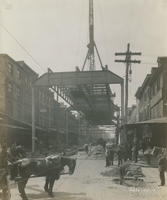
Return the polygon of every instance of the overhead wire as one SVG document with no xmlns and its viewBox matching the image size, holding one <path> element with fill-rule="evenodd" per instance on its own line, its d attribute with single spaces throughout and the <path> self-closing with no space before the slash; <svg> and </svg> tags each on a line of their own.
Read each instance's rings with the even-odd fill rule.
<svg viewBox="0 0 167 200">
<path fill-rule="evenodd" d="M 17 43 L 24 52 L 26 52 L 26 53 L 40 69 L 41 71 L 41 67 L 45 73 L 46 71 L 46 69 L 41 65 L 40 64 L 32 55 L 21 43 L 7 28 L 3 25 L 1 23 L 0 26 L 4 31 L 5 29 L 5 33 L 6 31 L 10 37 Z"/>
</svg>

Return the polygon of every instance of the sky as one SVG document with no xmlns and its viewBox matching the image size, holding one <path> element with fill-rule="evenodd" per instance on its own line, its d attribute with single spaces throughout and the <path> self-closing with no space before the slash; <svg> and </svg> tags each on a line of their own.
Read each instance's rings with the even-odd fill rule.
<svg viewBox="0 0 167 200">
<path fill-rule="evenodd" d="M 15 60 L 23 60 L 40 75 L 47 71 L 48 66 L 55 72 L 62 71 L 74 71 L 76 66 L 82 67 L 87 51 L 87 45 L 89 40 L 88 19 L 88 0 L 0 0 L 0 53 L 4 53 L 9 55 Z M 130 43 L 131 52 L 141 52 L 143 56 L 134 56 L 134 59 L 140 59 L 142 64 L 132 64 L 132 80 L 129 84 L 129 105 L 135 104 L 135 93 L 137 89 L 142 83 L 147 73 L 150 73 L 152 67 L 157 66 L 157 56 L 167 56 L 167 28 L 166 24 L 167 14 L 167 0 L 94 0 L 94 13 L 95 35 L 95 41 L 101 57 L 103 65 L 108 65 L 108 69 L 122 77 L 125 77 L 125 65 L 122 63 L 115 63 L 115 52 L 125 52 L 127 47 L 127 43 Z M 120 88 L 117 86 L 112 86 L 113 89 L 116 93 L 115 103 L 120 103 Z M 96 69 L 101 69 L 98 60 L 96 62 Z M 125 57 L 119 57 L 121 60 Z"/>
</svg>

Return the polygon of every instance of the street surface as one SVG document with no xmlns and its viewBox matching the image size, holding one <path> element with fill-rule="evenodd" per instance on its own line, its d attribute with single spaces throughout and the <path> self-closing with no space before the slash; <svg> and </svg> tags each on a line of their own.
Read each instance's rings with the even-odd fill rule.
<svg viewBox="0 0 167 200">
<path fill-rule="evenodd" d="M 107 172 L 116 167 L 117 161 L 115 161 L 115 167 L 105 168 L 105 160 L 100 158 L 96 159 L 90 158 L 83 152 L 78 155 L 76 170 L 72 176 L 66 175 L 61 176 L 60 180 L 55 183 L 53 191 L 54 191 L 54 198 L 48 197 L 47 193 L 45 193 L 43 189 L 45 178 L 31 178 L 28 183 L 26 189 L 27 195 L 30 200 L 47 200 L 51 199 L 56 200 L 116 200 L 114 199 L 121 200 L 143 200 L 141 199 L 150 200 L 162 200 L 166 199 L 167 195 L 167 186 L 162 187 L 158 187 L 159 181 L 158 172 L 158 168 L 152 168 L 146 167 L 142 168 L 143 172 L 145 176 L 143 182 L 140 181 L 133 184 L 133 182 L 127 182 L 123 185 L 119 185 L 118 177 L 110 176 L 106 176 L 100 175 Z M 21 199 L 18 192 L 16 184 L 11 184 L 11 190 L 12 200 L 19 200 Z"/>
</svg>

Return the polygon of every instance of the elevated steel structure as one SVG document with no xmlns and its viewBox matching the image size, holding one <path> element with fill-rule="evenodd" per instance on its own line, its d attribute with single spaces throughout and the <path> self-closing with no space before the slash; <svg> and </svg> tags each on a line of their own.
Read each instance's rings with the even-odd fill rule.
<svg viewBox="0 0 167 200">
<path fill-rule="evenodd" d="M 108 70 L 101 70 L 97 71 L 85 71 L 63 72 L 49 72 L 42 75 L 35 83 L 35 87 L 46 87 L 54 89 L 59 95 L 73 107 L 78 111 L 82 111 L 85 115 L 86 119 L 90 121 L 90 123 L 95 124 L 112 124 L 112 119 L 114 119 L 114 111 L 118 110 L 118 107 L 113 104 L 112 97 L 112 93 L 110 93 L 104 85 L 117 84 L 121 84 L 121 97 L 122 101 L 121 106 L 122 107 L 121 111 L 123 117 L 124 99 L 124 82 L 122 78 L 112 72 Z M 92 88 L 89 87 L 90 85 L 97 86 Z"/>
<path fill-rule="evenodd" d="M 103 85 L 118 84 L 121 86 L 121 114 L 122 120 L 124 117 L 124 80 L 120 77 L 112 72 L 108 70 L 101 70 L 99 71 L 85 71 L 63 72 L 51 72 L 49 71 L 37 79 L 32 88 L 32 151 L 35 152 L 35 129 L 36 131 L 35 122 L 35 87 L 44 87 L 51 88 L 58 92 L 60 96 L 70 104 L 76 110 L 85 114 L 86 119 L 93 124 L 103 125 L 106 124 L 114 124 L 113 120 L 114 118 L 114 112 L 117 108 L 113 103 L 111 99 L 111 94 L 109 94 L 107 89 L 104 89 Z M 89 87 L 91 85 L 97 85 L 93 89 Z"/>
</svg>

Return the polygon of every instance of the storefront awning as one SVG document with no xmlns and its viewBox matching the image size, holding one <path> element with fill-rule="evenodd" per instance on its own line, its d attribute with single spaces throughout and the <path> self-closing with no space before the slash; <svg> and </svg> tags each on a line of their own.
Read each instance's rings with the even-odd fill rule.
<svg viewBox="0 0 167 200">
<path fill-rule="evenodd" d="M 133 123 L 129 123 L 126 125 L 134 125 L 147 124 L 167 124 L 167 117 L 162 117 L 164 118 L 159 118 L 148 120 L 137 122 Z"/>
<path fill-rule="evenodd" d="M 24 128 L 22 127 L 9 124 L 0 124 L 0 126 L 7 128 L 16 129 L 27 130 L 27 128 Z"/>
</svg>

